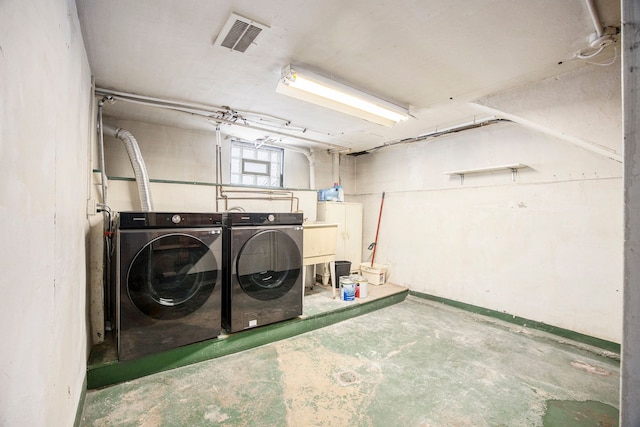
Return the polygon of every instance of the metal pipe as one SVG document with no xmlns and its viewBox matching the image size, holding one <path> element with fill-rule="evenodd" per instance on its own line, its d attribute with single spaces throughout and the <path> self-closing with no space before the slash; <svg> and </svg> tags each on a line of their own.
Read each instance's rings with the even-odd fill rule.
<svg viewBox="0 0 640 427">
<path fill-rule="evenodd" d="M 596 32 L 598 38 L 603 36 L 603 27 L 600 20 L 595 4 L 594 0 L 585 0 L 586 4 Z"/>
<path fill-rule="evenodd" d="M 215 184 L 222 184 L 221 158 L 221 150 L 222 146 L 221 139 L 221 130 L 219 124 L 216 128 L 216 171 Z"/>
<path fill-rule="evenodd" d="M 293 191 L 281 190 L 224 190 L 220 189 L 220 198 L 225 200 L 225 212 L 228 208 L 228 200 L 255 200 L 284 201 L 289 201 L 291 202 L 290 206 L 291 212 L 297 211 L 299 208 L 299 198 L 294 196 Z M 240 197 L 234 196 L 230 196 L 226 193 L 263 194 L 269 197 L 254 197 L 244 196 Z M 295 202 L 295 210 L 294 207 L 294 200 Z"/>
<path fill-rule="evenodd" d="M 470 130 L 489 125 L 494 124 L 513 121 L 503 118 L 490 117 L 468 123 L 457 125 L 437 131 L 435 131 L 414 137 L 388 142 L 381 145 L 357 152 L 347 154 L 352 156 L 356 156 L 373 153 L 381 149 L 401 144 L 407 144 L 422 141 L 427 139 Z"/>
<path fill-rule="evenodd" d="M 247 111 L 232 110 L 228 107 L 218 106 L 178 100 L 171 100 L 118 91 L 101 88 L 96 88 L 94 92 L 98 95 L 103 95 L 115 99 L 133 102 L 134 100 L 145 101 L 150 105 L 165 108 L 175 108 L 175 107 L 192 109 L 202 111 L 220 113 L 228 113 L 232 112 L 259 117 L 261 121 L 268 120 L 286 123 L 290 122 L 285 119 L 266 114 Z"/>
<path fill-rule="evenodd" d="M 301 149 L 279 145 L 277 144 L 270 144 L 272 145 L 303 154 L 307 158 L 309 165 L 309 189 L 315 189 L 315 154 L 312 149 L 308 150 Z"/>
<path fill-rule="evenodd" d="M 340 184 L 340 178 L 339 163 L 340 165 L 339 158 L 339 153 L 333 153 L 332 156 L 332 174 L 333 182 L 336 183 Z"/>
<path fill-rule="evenodd" d="M 221 191 L 222 175 L 221 168 L 222 162 L 221 137 L 221 133 L 219 123 L 216 129 L 216 175 L 215 181 L 216 187 L 216 211 L 219 211 L 218 206 L 218 201 L 221 197 Z"/>
<path fill-rule="evenodd" d="M 292 194 L 292 192 L 288 190 L 226 190 L 223 192 L 228 193 L 255 193 L 259 194 L 280 195 L 287 195 L 287 196 Z"/>
<path fill-rule="evenodd" d="M 102 107 L 104 104 L 104 98 L 98 102 L 98 127 L 99 149 L 99 158 L 101 173 L 102 203 L 107 207 L 107 178 L 105 166 L 104 142 L 103 135 L 103 128 Z"/>
<path fill-rule="evenodd" d="M 307 154 L 307 158 L 309 162 L 309 172 L 310 176 L 309 181 L 309 188 L 311 189 L 315 189 L 315 154 L 314 150 L 310 150 L 308 156 Z"/>
<path fill-rule="evenodd" d="M 107 125 L 102 126 L 107 134 L 121 140 L 124 144 L 132 166 L 137 184 L 139 197 L 141 203 L 142 211 L 146 212 L 153 211 L 153 204 L 151 199 L 149 179 L 144 161 L 137 142 L 132 134 L 126 130 Z"/>
<path fill-rule="evenodd" d="M 224 210 L 227 211 L 229 210 L 228 205 L 228 200 L 257 200 L 280 201 L 290 201 L 290 211 L 293 212 L 299 210 L 299 198 L 293 196 L 289 197 L 252 197 L 246 196 L 242 197 L 238 197 L 223 195 L 222 198 L 225 202 L 225 206 Z M 295 201 L 295 206 L 293 205 Z"/>
<path fill-rule="evenodd" d="M 331 149 L 341 151 L 349 151 L 349 148 L 326 142 L 269 128 L 226 119 L 223 117 L 211 117 L 217 114 L 224 114 L 230 112 L 221 108 L 179 101 L 172 101 L 132 94 L 97 88 L 95 92 L 98 95 L 110 96 L 115 99 L 137 104 L 159 108 L 200 116 L 206 119 L 215 121 L 218 125 L 222 123 L 270 133 L 328 147 Z M 271 118 L 275 120 L 285 121 L 283 119 Z M 301 133 L 307 131 L 306 129 L 300 129 Z"/>
</svg>

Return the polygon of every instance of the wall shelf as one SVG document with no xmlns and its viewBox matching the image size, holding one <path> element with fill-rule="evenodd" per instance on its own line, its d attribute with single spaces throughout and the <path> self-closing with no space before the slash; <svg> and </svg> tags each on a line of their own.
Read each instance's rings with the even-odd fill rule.
<svg viewBox="0 0 640 427">
<path fill-rule="evenodd" d="M 464 182 L 464 177 L 466 174 L 483 173 L 501 171 L 505 171 L 510 170 L 512 173 L 512 179 L 515 183 L 515 178 L 518 169 L 526 168 L 528 165 L 520 163 L 514 163 L 516 164 L 511 164 L 494 166 L 462 170 L 446 172 L 443 174 L 448 175 L 456 175 L 460 176 L 461 186 Z"/>
</svg>

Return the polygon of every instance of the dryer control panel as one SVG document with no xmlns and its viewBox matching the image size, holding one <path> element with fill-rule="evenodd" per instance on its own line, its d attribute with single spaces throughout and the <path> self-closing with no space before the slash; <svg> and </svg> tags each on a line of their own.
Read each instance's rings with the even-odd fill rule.
<svg viewBox="0 0 640 427">
<path fill-rule="evenodd" d="M 227 212 L 222 215 L 224 215 L 224 224 L 227 226 L 235 226 L 278 225 L 302 225 L 303 221 L 303 213 L 290 213 L 286 212 L 268 213 L 242 212 Z"/>
<path fill-rule="evenodd" d="M 121 212 L 119 215 L 119 229 L 126 229 L 170 228 L 203 227 L 222 226 L 222 213 L 177 213 L 173 212 L 169 213 L 165 212 Z"/>
</svg>

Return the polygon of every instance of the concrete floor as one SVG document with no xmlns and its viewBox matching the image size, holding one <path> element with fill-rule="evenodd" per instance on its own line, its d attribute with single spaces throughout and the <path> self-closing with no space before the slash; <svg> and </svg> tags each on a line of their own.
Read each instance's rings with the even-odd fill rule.
<svg viewBox="0 0 640 427">
<path fill-rule="evenodd" d="M 87 392 L 81 426 L 480 426 L 617 426 L 619 386 L 619 363 L 615 355 L 542 332 L 531 330 L 429 301 L 409 296 L 404 302 L 330 326 L 239 353 Z"/>
</svg>

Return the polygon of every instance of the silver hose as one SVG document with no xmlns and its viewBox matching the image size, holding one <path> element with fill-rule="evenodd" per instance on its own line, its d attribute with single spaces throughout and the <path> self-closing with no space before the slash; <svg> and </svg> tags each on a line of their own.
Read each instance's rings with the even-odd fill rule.
<svg viewBox="0 0 640 427">
<path fill-rule="evenodd" d="M 124 144 L 132 166 L 137 184 L 140 201 L 143 212 L 153 211 L 153 205 L 151 197 L 149 180 L 145 164 L 137 142 L 133 135 L 129 131 L 111 126 L 107 125 L 103 125 L 103 131 L 107 134 L 121 140 Z"/>
</svg>

